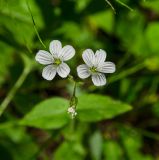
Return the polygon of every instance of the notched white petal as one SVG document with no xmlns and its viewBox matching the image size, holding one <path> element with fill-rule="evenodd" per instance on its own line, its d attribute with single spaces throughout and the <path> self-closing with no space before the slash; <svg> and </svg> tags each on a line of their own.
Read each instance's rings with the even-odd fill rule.
<svg viewBox="0 0 159 160">
<path fill-rule="evenodd" d="M 62 45 L 60 41 L 58 40 L 55 40 L 51 41 L 49 48 L 49 49 L 51 53 L 54 57 L 54 58 L 58 58 L 59 56 L 59 54 L 62 48 Z"/>
<path fill-rule="evenodd" d="M 87 49 L 83 52 L 82 56 L 85 63 L 90 67 L 92 67 L 94 65 L 95 59 L 94 53 L 91 49 Z"/>
<path fill-rule="evenodd" d="M 39 50 L 36 55 L 35 58 L 35 60 L 41 64 L 46 65 L 53 63 L 53 59 L 52 55 L 48 52 L 44 50 Z"/>
<path fill-rule="evenodd" d="M 90 75 L 89 69 L 87 65 L 83 64 L 81 66 L 80 64 L 77 68 L 77 72 L 79 77 L 82 79 L 88 78 Z"/>
<path fill-rule="evenodd" d="M 104 74 L 100 73 L 93 75 L 92 76 L 92 80 L 94 85 L 97 86 L 102 86 L 106 84 L 106 79 Z"/>
<path fill-rule="evenodd" d="M 57 69 L 57 72 L 60 77 L 65 78 L 69 75 L 70 71 L 70 70 L 69 66 L 65 63 L 63 63 L 59 65 Z"/>
<path fill-rule="evenodd" d="M 68 45 L 64 46 L 60 52 L 60 58 L 62 61 L 66 61 L 72 58 L 75 54 L 75 50 L 71 45 Z"/>
<path fill-rule="evenodd" d="M 104 62 L 98 70 L 99 72 L 106 73 L 114 73 L 116 69 L 115 64 L 111 62 Z"/>
<path fill-rule="evenodd" d="M 95 65 L 98 66 L 99 66 L 105 61 L 106 57 L 106 52 L 104 50 L 100 49 L 101 50 L 97 50 L 95 54 Z"/>
<path fill-rule="evenodd" d="M 49 65 L 47 66 L 43 69 L 42 76 L 43 78 L 47 80 L 51 80 L 55 77 L 56 73 L 56 66 L 53 65 Z"/>
</svg>

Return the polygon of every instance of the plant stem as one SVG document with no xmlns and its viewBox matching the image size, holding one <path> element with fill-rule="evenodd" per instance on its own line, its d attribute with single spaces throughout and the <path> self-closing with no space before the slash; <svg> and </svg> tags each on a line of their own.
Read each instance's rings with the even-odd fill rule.
<svg viewBox="0 0 159 160">
<path fill-rule="evenodd" d="M 30 73 L 31 69 L 30 67 L 26 66 L 23 71 L 22 73 L 15 84 L 9 92 L 5 99 L 3 101 L 0 106 L 0 116 L 2 115 L 4 111 L 7 107 L 15 95 L 17 91 L 21 86 L 28 75 Z"/>
<path fill-rule="evenodd" d="M 74 87 L 72 96 L 70 100 L 70 107 L 74 107 L 75 111 L 76 109 L 76 105 L 77 107 L 78 100 L 76 96 L 76 89 L 77 85 L 75 84 L 78 82 L 74 81 Z M 70 134 L 73 134 L 75 129 L 75 115 L 72 115 L 72 119 L 70 123 Z"/>
<path fill-rule="evenodd" d="M 36 26 L 33 15 L 31 11 L 31 9 L 29 5 L 28 0 L 26 0 L 27 5 L 28 9 L 29 12 L 32 20 L 34 29 L 37 36 L 40 42 L 43 46 L 45 49 L 46 47 L 41 38 Z"/>
<path fill-rule="evenodd" d="M 77 88 L 76 83 L 78 82 L 74 81 L 74 87 L 72 96 L 70 100 L 70 107 L 74 106 L 72 107 L 76 108 L 78 101 L 77 97 L 76 96 L 76 86 Z"/>
<path fill-rule="evenodd" d="M 133 66 L 133 67 L 126 70 L 122 72 L 117 75 L 113 76 L 114 77 L 109 78 L 109 84 L 121 79 L 136 72 L 144 68 L 145 67 L 145 63 L 140 63 L 142 64 L 139 64 L 135 66 Z"/>
<path fill-rule="evenodd" d="M 133 9 L 126 4 L 120 1 L 121 0 L 116 0 L 116 2 L 117 2 L 121 5 L 125 7 L 131 11 L 133 11 Z"/>
<path fill-rule="evenodd" d="M 76 95 L 76 80 L 75 82 L 73 92 L 72 98 L 73 97 L 77 96 Z"/>
<path fill-rule="evenodd" d="M 116 13 L 116 11 L 112 4 L 108 1 L 110 0 L 105 0 L 109 6 L 110 6 L 114 13 L 115 15 Z"/>
</svg>

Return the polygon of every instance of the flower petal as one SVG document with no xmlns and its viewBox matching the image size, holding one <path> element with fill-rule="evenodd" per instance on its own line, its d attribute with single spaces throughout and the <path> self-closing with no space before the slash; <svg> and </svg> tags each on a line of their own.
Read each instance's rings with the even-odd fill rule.
<svg viewBox="0 0 159 160">
<path fill-rule="evenodd" d="M 49 49 L 54 58 L 59 58 L 59 54 L 62 48 L 62 46 L 61 42 L 57 40 L 53 40 L 50 44 Z"/>
<path fill-rule="evenodd" d="M 92 80 L 95 86 L 102 86 L 106 84 L 106 79 L 104 74 L 100 73 L 92 75 Z"/>
<path fill-rule="evenodd" d="M 95 54 L 95 65 L 98 66 L 99 66 L 105 61 L 106 57 L 106 52 L 104 50 L 100 49 L 101 50 L 97 50 Z"/>
<path fill-rule="evenodd" d="M 37 61 L 41 64 L 47 65 L 53 63 L 54 60 L 53 59 L 52 55 L 48 52 L 43 50 L 39 50 L 35 57 L 36 61 Z"/>
<path fill-rule="evenodd" d="M 47 66 L 43 69 L 42 76 L 43 78 L 47 80 L 51 80 L 55 77 L 56 73 L 56 66 L 53 65 L 49 65 Z"/>
<path fill-rule="evenodd" d="M 92 67 L 94 63 L 95 58 L 94 53 L 91 49 L 87 49 L 83 52 L 82 56 L 85 63 L 90 67 Z"/>
<path fill-rule="evenodd" d="M 81 66 L 80 64 L 77 68 L 77 72 L 79 77 L 83 79 L 88 78 L 90 75 L 89 69 L 87 65 L 83 64 Z"/>
<path fill-rule="evenodd" d="M 100 67 L 99 69 L 98 67 L 98 71 L 104 73 L 114 73 L 116 69 L 115 64 L 111 62 L 104 62 Z"/>
<path fill-rule="evenodd" d="M 68 45 L 64 46 L 60 52 L 60 57 L 62 61 L 66 61 L 72 58 L 75 54 L 75 50 L 71 45 Z"/>
<path fill-rule="evenodd" d="M 70 72 L 70 68 L 69 67 L 66 63 L 62 63 L 62 65 L 61 63 L 57 69 L 57 71 L 58 75 L 62 77 L 62 78 L 66 78 Z"/>
</svg>

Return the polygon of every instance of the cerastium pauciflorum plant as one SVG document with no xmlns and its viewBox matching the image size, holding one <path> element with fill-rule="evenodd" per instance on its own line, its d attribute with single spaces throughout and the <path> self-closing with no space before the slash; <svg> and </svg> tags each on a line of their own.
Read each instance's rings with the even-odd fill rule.
<svg viewBox="0 0 159 160">
<path fill-rule="evenodd" d="M 53 80 L 57 73 L 61 78 L 67 78 L 65 77 L 71 78 L 72 82 L 74 83 L 74 87 L 72 96 L 70 99 L 70 105 L 68 109 L 68 112 L 71 116 L 73 119 L 77 114 L 76 109 L 78 101 L 78 99 L 76 96 L 76 84 L 78 83 L 72 75 L 70 75 L 70 67 L 64 62 L 70 60 L 75 54 L 75 50 L 71 45 L 67 45 L 63 47 L 62 46 L 61 42 L 58 40 L 52 40 L 49 47 L 50 52 L 43 50 L 39 50 L 35 57 L 36 61 L 40 63 L 41 64 L 45 65 L 42 72 L 42 77 L 47 80 L 49 81 Z M 81 79 L 85 79 L 91 76 L 92 81 L 95 86 L 102 86 L 106 84 L 106 80 L 105 73 L 111 73 L 115 72 L 115 64 L 111 62 L 106 62 L 106 53 L 104 50 L 100 49 L 95 52 L 95 55 L 94 53 L 91 49 L 87 49 L 83 52 L 82 57 L 85 64 L 80 65 L 77 67 L 77 71 L 78 75 Z"/>
</svg>

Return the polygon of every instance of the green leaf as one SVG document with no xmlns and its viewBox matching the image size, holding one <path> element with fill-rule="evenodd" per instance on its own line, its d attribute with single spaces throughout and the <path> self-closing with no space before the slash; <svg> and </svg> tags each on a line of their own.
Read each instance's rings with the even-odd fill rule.
<svg viewBox="0 0 159 160">
<path fill-rule="evenodd" d="M 134 129 L 135 128 L 127 127 L 120 127 L 120 135 L 123 146 L 125 151 L 127 155 L 129 160 L 153 160 L 153 157 L 147 153 L 142 154 L 141 149 L 143 144 L 143 140 L 141 134 Z"/>
<path fill-rule="evenodd" d="M 94 160 L 101 160 L 103 145 L 103 138 L 100 132 L 98 131 L 96 131 L 90 138 L 90 146 L 92 158 Z"/>
<path fill-rule="evenodd" d="M 158 71 L 159 69 L 159 57 L 158 56 L 154 56 L 145 60 L 145 66 L 151 71 Z"/>
<path fill-rule="evenodd" d="M 90 16 L 89 19 L 89 20 L 91 24 L 94 28 L 100 28 L 104 30 L 105 32 L 112 33 L 113 29 L 114 21 L 114 15 L 112 11 L 113 10 L 107 10 L 109 11 L 99 12 L 95 14 Z"/>
<path fill-rule="evenodd" d="M 67 114 L 67 109 L 69 105 L 68 101 L 62 98 L 50 98 L 52 99 L 48 99 L 38 104 L 21 120 L 20 124 L 30 126 L 36 127 L 44 129 L 57 129 L 62 127 L 67 124 L 68 120 L 69 120 L 69 116 Z"/>
<path fill-rule="evenodd" d="M 86 8 L 90 2 L 92 0 L 81 0 L 79 1 L 75 1 L 76 3 L 76 8 L 77 12 L 82 12 L 85 8 L 86 10 Z"/>
<path fill-rule="evenodd" d="M 7 160 L 7 159 L 12 160 L 21 160 L 21 157 L 23 157 L 23 160 L 31 160 L 31 159 L 39 149 L 39 145 L 34 142 L 31 135 L 29 135 L 26 131 L 25 127 L 18 126 L 14 120 L 12 119 L 13 120 L 3 123 L 0 124 L 0 135 L 1 139 L 0 152 L 1 158 Z M 5 147 L 6 147 L 6 151 L 10 153 L 4 153 L 6 152 L 2 150 L 1 145 Z M 11 156 L 10 158 L 6 158 L 9 156 Z M 18 153 L 17 151 L 18 149 Z"/>
<path fill-rule="evenodd" d="M 78 102 L 79 102 L 77 107 L 78 117 L 81 121 L 93 122 L 102 120 L 107 119 L 109 119 L 126 112 L 130 110 L 131 110 L 132 107 L 130 105 L 123 103 L 119 101 L 114 100 L 109 97 L 96 94 L 90 94 L 88 95 L 86 94 L 79 97 L 78 98 Z"/>
<path fill-rule="evenodd" d="M 111 140 L 107 140 L 104 144 L 104 155 L 106 160 L 108 159 L 109 160 L 117 160 L 122 159 L 122 150 L 118 143 L 115 141 Z"/>
<path fill-rule="evenodd" d="M 152 10 L 158 13 L 159 13 L 159 6 L 158 8 L 159 4 L 159 1 L 157 0 L 156 0 L 152 1 L 154 0 L 148 1 L 145 0 L 145 1 L 142 2 L 141 0 L 141 4 L 144 8 Z"/>
<path fill-rule="evenodd" d="M 3 35 L 8 42 L 9 43 L 14 43 L 11 41 L 15 41 L 19 44 L 24 45 L 28 45 L 31 47 L 33 44 L 35 33 L 31 18 L 27 7 L 26 0 L 1 0 L 1 4 L 2 4 L 0 11 L 0 23 L 3 29 L 9 34 L 7 38 L 3 32 Z M 35 20 L 36 18 L 36 25 L 38 28 L 38 29 L 43 27 L 44 26 L 41 14 L 40 9 L 36 3 L 36 1 L 34 0 L 30 1 L 29 2 L 30 7 L 31 9 Z"/>
<path fill-rule="evenodd" d="M 72 142 L 74 143 L 68 142 L 64 142 L 64 144 L 63 142 L 55 152 L 53 156 L 53 160 L 64 160 L 62 159 L 69 160 L 81 160 L 85 159 L 83 158 L 84 156 L 85 155 L 81 154 L 81 149 L 83 153 L 83 151 L 84 149 L 82 145 L 78 142 Z"/>
<path fill-rule="evenodd" d="M 147 28 L 145 32 L 147 33 L 145 33 L 146 35 L 146 39 L 149 47 L 151 51 L 151 53 L 156 54 L 154 55 L 158 55 L 159 49 L 158 41 L 159 37 L 159 31 L 158 33 L 159 29 L 159 23 L 157 22 L 152 22 L 154 23 L 150 23 Z"/>
</svg>

